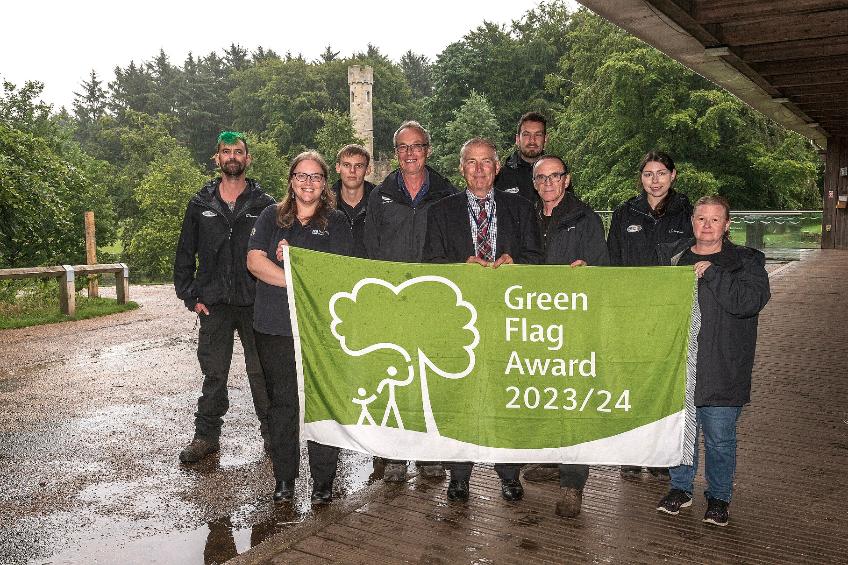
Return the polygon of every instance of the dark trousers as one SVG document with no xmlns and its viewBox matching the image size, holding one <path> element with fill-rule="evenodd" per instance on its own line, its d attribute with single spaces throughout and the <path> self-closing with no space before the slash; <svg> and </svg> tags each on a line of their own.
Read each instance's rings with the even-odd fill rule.
<svg viewBox="0 0 848 565">
<path fill-rule="evenodd" d="M 559 476 L 561 488 L 572 488 L 582 490 L 584 487 L 589 475 L 589 466 L 576 464 L 559 464 Z"/>
<path fill-rule="evenodd" d="M 464 480 L 469 481 L 474 464 L 473 462 L 446 462 L 445 467 L 451 472 L 451 479 Z M 497 463 L 493 466 L 501 480 L 518 480 L 520 471 L 524 464 L 513 464 Z"/>
<path fill-rule="evenodd" d="M 278 481 L 290 481 L 298 477 L 300 462 L 299 413 L 296 366 L 293 340 L 292 336 L 279 336 L 254 332 L 259 359 L 266 378 L 267 394 L 270 402 L 269 415 L 269 427 L 271 443 L 271 454 L 275 478 Z M 308 441 L 308 447 L 310 473 L 316 483 L 332 482 L 336 474 L 339 448 Z"/>
<path fill-rule="evenodd" d="M 216 440 L 220 437 L 223 418 L 229 407 L 227 384 L 232 358 L 235 331 L 238 335 L 244 350 L 246 370 L 253 401 L 263 437 L 268 433 L 268 399 L 263 372 L 257 355 L 252 328 L 253 318 L 253 306 L 207 305 L 209 315 L 199 314 L 200 325 L 197 354 L 204 380 L 195 415 L 195 434 L 200 437 Z"/>
</svg>

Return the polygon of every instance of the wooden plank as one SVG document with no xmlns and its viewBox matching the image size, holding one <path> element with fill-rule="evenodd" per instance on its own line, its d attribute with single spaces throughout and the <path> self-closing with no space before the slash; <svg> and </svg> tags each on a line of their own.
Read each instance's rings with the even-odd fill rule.
<svg viewBox="0 0 848 565">
<path fill-rule="evenodd" d="M 837 84 L 845 88 L 845 84 L 848 83 L 848 70 L 840 70 L 842 71 L 822 72 L 800 73 L 789 75 L 782 75 L 774 77 L 769 81 L 775 88 L 780 89 L 786 87 L 812 85 Z"/>
<path fill-rule="evenodd" d="M 823 56 L 837 56 L 848 55 L 848 36 L 839 36 L 804 40 L 788 41 L 736 47 L 734 50 L 741 58 L 750 63 L 770 61 L 779 61 L 800 59 Z"/>
<path fill-rule="evenodd" d="M 126 304 L 129 299 L 129 281 L 128 268 L 126 264 L 119 264 L 123 267 L 121 271 L 115 273 L 116 293 L 117 302 L 121 304 Z"/>
<path fill-rule="evenodd" d="M 788 74 L 841 70 L 848 69 L 848 57 L 840 55 L 841 56 L 828 56 L 772 62 L 750 63 L 750 67 L 762 76 L 767 77 Z"/>
<path fill-rule="evenodd" d="M 113 263 L 111 264 L 81 265 L 77 265 L 73 266 L 75 272 L 82 274 L 108 273 L 112 272 L 115 273 L 123 271 L 126 265 L 122 263 Z"/>
<path fill-rule="evenodd" d="M 765 20 L 733 22 L 717 25 L 718 30 L 715 34 L 724 45 L 739 46 L 830 37 L 837 37 L 846 35 L 846 21 L 848 21 L 848 8 L 843 8 L 804 14 L 792 14 L 772 17 Z"/>
<path fill-rule="evenodd" d="M 845 85 L 837 83 L 832 84 L 819 84 L 799 85 L 789 86 L 779 89 L 784 96 L 792 98 L 798 96 L 815 96 L 821 94 L 835 94 L 844 97 L 845 89 Z"/>
<path fill-rule="evenodd" d="M 790 11 L 794 13 L 806 13 L 844 7 L 844 0 L 794 0 L 790 3 L 758 0 L 696 0 L 694 14 L 697 21 L 702 24 L 721 23 L 737 20 L 758 19 L 783 15 Z"/>
<path fill-rule="evenodd" d="M 0 269 L 0 280 L 9 279 L 38 278 L 60 277 L 66 270 L 61 266 L 51 266 L 49 267 L 12 268 L 8 269 Z"/>
</svg>

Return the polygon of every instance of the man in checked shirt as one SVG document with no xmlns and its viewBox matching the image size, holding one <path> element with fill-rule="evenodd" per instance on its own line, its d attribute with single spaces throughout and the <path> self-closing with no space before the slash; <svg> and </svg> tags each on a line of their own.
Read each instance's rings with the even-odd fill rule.
<svg viewBox="0 0 848 565">
<path fill-rule="evenodd" d="M 430 207 L 422 260 L 434 263 L 475 263 L 488 268 L 494 268 L 513 263 L 537 264 L 543 262 L 543 249 L 533 206 L 528 200 L 518 195 L 494 190 L 494 181 L 500 167 L 495 144 L 483 138 L 471 138 L 460 149 L 460 169 L 467 185 L 467 190 L 438 201 Z M 469 495 L 469 480 L 474 462 L 455 462 L 446 464 L 451 474 L 447 495 L 450 501 L 466 501 Z M 519 480 L 520 464 L 496 464 L 495 469 L 501 480 L 502 497 L 510 502 L 523 498 L 523 488 Z"/>
</svg>

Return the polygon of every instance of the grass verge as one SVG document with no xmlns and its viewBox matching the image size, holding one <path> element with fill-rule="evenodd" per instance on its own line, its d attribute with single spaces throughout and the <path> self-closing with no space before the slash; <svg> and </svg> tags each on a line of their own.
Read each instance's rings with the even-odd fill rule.
<svg viewBox="0 0 848 565">
<path fill-rule="evenodd" d="M 102 316 L 135 309 L 139 307 L 136 302 L 130 301 L 126 304 L 119 304 L 115 299 L 103 298 L 93 298 L 77 295 L 76 300 L 76 314 L 72 316 L 63 315 L 60 311 L 58 299 L 49 301 L 41 300 L 21 300 L 14 303 L 0 302 L 0 329 L 11 329 L 74 320 L 79 320 Z"/>
</svg>

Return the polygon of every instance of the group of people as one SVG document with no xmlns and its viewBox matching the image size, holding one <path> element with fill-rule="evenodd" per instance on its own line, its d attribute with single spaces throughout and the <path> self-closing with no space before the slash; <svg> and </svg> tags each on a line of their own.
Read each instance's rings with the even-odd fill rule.
<svg viewBox="0 0 848 565">
<path fill-rule="evenodd" d="M 214 157 L 222 175 L 206 184 L 188 204 L 176 255 L 174 274 L 176 293 L 200 319 L 198 355 L 204 379 L 195 417 L 195 437 L 179 455 L 182 463 L 193 463 L 218 450 L 222 419 L 228 408 L 227 380 L 236 330 L 244 348 L 247 373 L 265 447 L 272 460 L 275 478 L 274 502 L 292 500 L 300 455 L 296 364 L 286 291 L 283 245 L 396 262 L 467 263 L 495 269 L 508 264 L 553 264 L 574 267 L 609 266 L 691 265 L 697 278 L 701 320 L 695 395 L 698 432 L 704 436 L 707 510 L 703 521 L 726 525 L 735 469 L 736 419 L 749 399 L 758 314 L 770 297 L 763 254 L 729 242 L 730 207 L 719 195 L 701 198 L 694 206 L 672 187 L 678 173 L 669 154 L 649 151 L 638 166 L 638 194 L 615 209 L 607 238 L 600 216 L 574 194 L 568 165 L 562 158 L 544 153 L 547 136 L 545 116 L 531 111 L 518 120 L 515 151 L 502 165 L 494 142 L 483 138 L 471 138 L 460 148 L 459 168 L 466 185 L 462 191 L 426 163 L 432 150 L 430 133 L 416 121 L 403 122 L 392 137 L 399 166 L 376 186 L 366 181 L 372 158 L 363 146 L 347 145 L 337 154 L 335 168 L 341 179 L 328 187 L 329 166 L 315 150 L 301 153 L 290 164 L 286 197 L 277 204 L 245 173 L 251 159 L 243 134 L 223 131 Z M 524 470 L 524 480 L 559 480 L 562 493 L 555 512 L 564 517 L 578 516 L 589 471 L 588 465 L 531 465 Z M 339 449 L 309 441 L 308 452 L 313 504 L 331 502 Z M 416 461 L 420 477 L 441 479 L 449 471 L 448 500 L 467 501 L 473 462 Z M 693 464 L 669 468 L 671 488 L 656 509 L 672 515 L 691 505 L 698 453 Z M 516 501 L 524 497 L 520 464 L 495 464 L 504 500 Z M 384 460 L 383 480 L 401 482 L 407 478 L 408 461 Z M 622 467 L 622 473 L 639 473 L 641 468 Z"/>
</svg>

